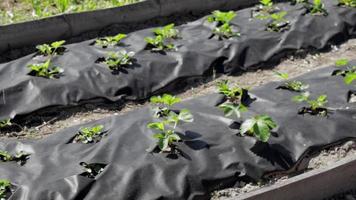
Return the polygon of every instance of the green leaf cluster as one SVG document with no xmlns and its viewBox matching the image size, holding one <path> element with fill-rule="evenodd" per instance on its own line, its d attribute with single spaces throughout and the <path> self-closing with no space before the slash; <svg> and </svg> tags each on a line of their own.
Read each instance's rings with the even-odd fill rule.
<svg viewBox="0 0 356 200">
<path fill-rule="evenodd" d="M 150 100 L 151 104 L 155 104 L 157 106 L 153 109 L 154 111 L 154 115 L 156 118 L 163 117 L 167 117 L 171 111 L 171 107 L 175 104 L 181 102 L 181 99 L 177 97 L 173 96 L 169 94 L 164 94 L 161 96 L 154 96 L 150 98 Z"/>
<path fill-rule="evenodd" d="M 99 142 L 104 131 L 103 132 L 104 126 L 102 125 L 95 125 L 97 126 L 81 128 L 75 138 L 76 143 L 77 142 L 85 143 L 92 143 Z"/>
<path fill-rule="evenodd" d="M 62 41 L 57 41 L 50 44 L 44 44 L 36 46 L 37 49 L 39 54 L 46 56 L 53 56 L 57 54 L 59 49 L 64 48 L 63 45 L 65 42 L 65 40 L 60 40 Z"/>
<path fill-rule="evenodd" d="M 122 33 L 118 34 L 114 36 L 109 36 L 102 38 L 100 38 L 95 41 L 95 45 L 98 46 L 103 47 L 101 48 L 106 48 L 110 46 L 115 46 L 119 44 L 120 44 L 121 40 L 122 40 L 128 36 L 125 34 L 120 34 Z"/>
<path fill-rule="evenodd" d="M 154 34 L 155 32 L 155 37 L 145 37 L 144 39 L 150 47 L 151 49 L 151 51 L 160 52 L 158 51 L 172 50 L 176 50 L 176 46 L 170 42 L 172 38 L 173 39 L 179 38 L 178 37 L 178 33 L 180 32 L 176 29 L 174 24 L 170 24 L 166 26 L 165 26 L 162 28 L 158 28 L 153 30 Z"/>
<path fill-rule="evenodd" d="M 314 112 L 318 112 L 319 109 L 325 109 L 325 105 L 326 105 L 328 101 L 327 99 L 327 95 L 320 95 L 318 98 L 314 99 L 310 99 L 310 94 L 309 92 L 305 92 L 300 95 L 295 96 L 291 99 L 294 101 L 297 102 L 305 102 L 309 104 L 309 108 Z"/>
<path fill-rule="evenodd" d="M 252 118 L 245 120 L 241 125 L 240 129 L 240 133 L 242 136 L 249 135 L 256 137 L 259 140 L 263 142 L 267 142 L 271 136 L 271 132 L 275 127 L 276 129 L 277 125 L 270 116 L 266 115 L 259 115 Z"/>
<path fill-rule="evenodd" d="M 150 123 L 146 126 L 149 128 L 157 131 L 159 132 L 153 135 L 153 137 L 158 140 L 157 141 L 157 145 L 159 148 L 161 152 L 171 152 L 173 149 L 175 143 L 180 141 L 181 139 L 179 135 L 175 132 L 177 125 L 181 122 L 193 122 L 193 116 L 190 111 L 186 109 L 182 109 L 178 114 L 172 111 L 170 111 L 168 115 L 163 121 Z M 167 125 L 170 125 L 170 128 L 167 128 Z"/>
<path fill-rule="evenodd" d="M 106 57 L 104 62 L 108 67 L 111 70 L 116 70 L 120 68 L 126 66 L 134 64 L 132 63 L 133 57 L 136 54 L 133 52 L 128 52 L 125 50 L 120 50 L 122 51 L 114 52 L 109 52 L 107 57 Z"/>
<path fill-rule="evenodd" d="M 326 15 L 328 14 L 322 1 L 323 0 L 313 0 L 313 3 L 309 6 L 309 10 L 312 15 Z"/>
<path fill-rule="evenodd" d="M 31 64 L 27 66 L 30 70 L 30 74 L 32 74 L 35 76 L 47 78 L 57 78 L 63 71 L 61 68 L 54 66 L 51 65 L 51 61 L 49 58 L 46 62 L 42 63 L 35 64 Z"/>
<path fill-rule="evenodd" d="M 349 85 L 350 84 L 355 80 L 356 80 L 356 66 L 348 66 L 349 64 L 349 60 L 347 59 L 340 59 L 336 61 L 335 64 L 338 67 L 348 67 L 344 70 L 335 70 L 333 73 L 333 75 L 342 76 L 344 77 L 344 82 Z"/>
<path fill-rule="evenodd" d="M 206 19 L 211 23 L 216 22 L 218 26 L 213 29 L 213 34 L 218 36 L 220 39 L 227 38 L 236 37 L 240 36 L 240 33 L 236 32 L 234 32 L 231 26 L 230 22 L 236 17 L 236 13 L 234 11 L 224 12 L 216 10 L 217 11 L 213 11 L 212 15 L 211 15 Z"/>
<path fill-rule="evenodd" d="M 237 118 L 241 118 L 241 112 L 246 112 L 248 109 L 246 105 L 242 102 L 243 98 L 243 95 L 248 95 L 248 90 L 237 86 L 231 87 L 229 85 L 227 80 L 224 80 L 217 83 L 219 93 L 223 94 L 227 99 L 228 100 L 220 105 L 219 104 L 219 108 L 223 110 L 225 116 L 230 116 L 234 114 L 235 114 Z"/>
<path fill-rule="evenodd" d="M 10 192 L 11 192 L 11 182 L 8 180 L 4 179 L 0 179 L 0 200 L 5 200 L 7 197 L 7 193 Z"/>
<path fill-rule="evenodd" d="M 5 162 L 15 161 L 16 162 L 21 165 L 24 165 L 29 158 L 30 154 L 26 153 L 22 151 L 19 152 L 15 155 L 11 155 L 9 152 L 0 150 L 0 161 Z"/>
<path fill-rule="evenodd" d="M 6 119 L 4 120 L 0 120 L 0 129 L 3 128 L 7 127 L 12 125 L 11 119 Z"/>
<path fill-rule="evenodd" d="M 282 89 L 286 89 L 291 91 L 300 92 L 310 87 L 306 84 L 300 81 L 294 80 L 290 80 L 292 81 L 286 81 L 285 83 L 278 87 L 278 88 Z M 289 79 L 289 75 L 287 73 L 279 72 L 275 71 L 274 73 L 280 78 L 284 80 L 285 80 Z"/>
<path fill-rule="evenodd" d="M 339 5 L 342 5 L 350 7 L 356 8 L 356 0 L 339 0 Z"/>
<path fill-rule="evenodd" d="M 268 23 L 267 26 L 267 30 L 273 32 L 281 32 L 289 29 L 289 21 L 285 19 L 285 17 L 287 14 L 287 12 L 285 11 L 280 12 L 271 14 L 270 15 L 271 20 L 272 18 L 272 22 Z"/>
</svg>

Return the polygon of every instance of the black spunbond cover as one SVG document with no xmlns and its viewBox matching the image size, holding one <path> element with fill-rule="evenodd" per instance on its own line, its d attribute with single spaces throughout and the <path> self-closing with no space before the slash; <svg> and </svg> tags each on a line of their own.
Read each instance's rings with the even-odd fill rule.
<svg viewBox="0 0 356 200">
<path fill-rule="evenodd" d="M 329 117 L 298 114 L 298 109 L 306 105 L 292 102 L 291 98 L 299 93 L 276 89 L 282 83 L 274 82 L 251 90 L 251 97 L 255 99 L 249 106 L 249 112 L 243 113 L 241 119 L 223 117 L 223 112 L 216 106 L 225 100 L 221 94 L 213 94 L 186 101 L 176 105 L 175 109 L 189 108 L 194 116 L 194 122 L 180 125 L 177 129 L 184 141 L 177 146 L 184 153 L 175 159 L 167 158 L 165 154 L 149 153 L 145 150 L 155 144 L 152 131 L 146 127 L 147 123 L 154 121 L 152 109 L 147 107 L 119 116 L 115 116 L 78 126 L 71 127 L 38 141 L 22 141 L 4 140 L 0 142 L 0 148 L 12 152 L 24 151 L 32 154 L 24 167 L 14 163 L 0 163 L 0 178 L 9 179 L 17 188 L 11 200 L 84 200 L 151 199 L 207 199 L 209 191 L 230 186 L 243 179 L 251 178 L 257 181 L 266 173 L 291 169 L 301 159 L 308 150 L 356 136 L 356 104 L 347 102 L 349 91 L 356 91 L 356 85 L 345 85 L 341 76 L 330 76 L 335 68 L 331 67 L 321 69 L 297 78 L 310 85 L 309 90 L 313 99 L 322 93 L 328 95 Z M 278 125 L 268 143 L 257 142 L 253 137 L 241 137 L 238 133 L 238 126 L 244 119 L 261 114 L 269 114 Z M 102 123 L 107 132 L 100 142 L 93 144 L 69 143 L 80 127 L 91 127 Z M 83 173 L 80 162 L 106 164 L 104 171 L 93 180 L 79 175 Z"/>
<path fill-rule="evenodd" d="M 315 16 L 308 14 L 304 15 L 305 11 L 300 5 L 295 6 L 285 3 L 276 5 L 282 10 L 288 10 L 287 18 L 291 23 L 291 30 L 281 33 L 265 31 L 265 25 L 269 20 L 250 19 L 252 8 L 237 11 L 237 17 L 232 22 L 241 32 L 241 37 L 222 41 L 210 37 L 214 26 L 207 22 L 205 18 L 178 27 L 182 38 L 174 42 L 178 48 L 178 52 L 167 52 L 166 55 L 151 52 L 145 49 L 144 37 L 153 35 L 151 28 L 131 33 L 124 41 L 126 47 L 121 47 L 106 49 L 90 45 L 94 41 L 88 41 L 67 46 L 67 51 L 62 55 L 54 58 L 53 64 L 64 69 L 64 75 L 58 79 L 49 79 L 27 75 L 29 71 L 26 65 L 39 62 L 32 55 L 4 64 L 0 65 L 0 119 L 12 118 L 18 115 L 27 114 L 37 110 L 51 106 L 59 106 L 76 105 L 92 99 L 105 99 L 111 101 L 116 101 L 128 99 L 133 100 L 140 100 L 145 99 L 154 94 L 174 89 L 180 87 L 183 82 L 191 78 L 199 78 L 213 74 L 213 70 L 231 74 L 242 70 L 255 69 L 258 64 L 266 62 L 289 51 L 304 48 L 312 48 L 321 49 L 327 46 L 329 42 L 342 40 L 354 36 L 356 32 L 356 9 L 336 6 L 332 1 L 325 1 L 325 6 L 328 11 L 328 16 Z M 105 56 L 108 51 L 123 49 L 136 52 L 134 65 L 117 74 L 112 74 L 110 70 L 102 64 L 94 63 L 98 58 Z"/>
</svg>

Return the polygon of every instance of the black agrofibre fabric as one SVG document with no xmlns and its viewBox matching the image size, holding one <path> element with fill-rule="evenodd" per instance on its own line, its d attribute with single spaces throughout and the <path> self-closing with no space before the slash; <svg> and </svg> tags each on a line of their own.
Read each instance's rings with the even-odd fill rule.
<svg viewBox="0 0 356 200">
<path fill-rule="evenodd" d="M 306 105 L 293 102 L 291 98 L 298 93 L 276 88 L 283 83 L 275 82 L 253 89 L 249 92 L 254 101 L 250 104 L 248 112 L 242 114 L 242 118 L 238 120 L 234 117 L 226 118 L 217 106 L 225 100 L 221 94 L 213 94 L 193 99 L 177 104 L 174 109 L 189 108 L 194 116 L 194 122 L 180 125 L 177 130 L 184 140 L 177 147 L 184 153 L 175 158 L 167 158 L 165 154 L 149 153 L 145 150 L 156 143 L 152 136 L 154 132 L 146 127 L 147 123 L 154 121 L 152 108 L 145 107 L 121 116 L 116 116 L 68 128 L 39 141 L 20 141 L 6 140 L 0 141 L 0 149 L 6 150 L 12 153 L 23 151 L 32 155 L 24 166 L 9 162 L 0 163 L 1 178 L 9 179 L 17 187 L 10 200 L 106 200 L 129 199 L 145 200 L 152 199 L 207 199 L 209 191 L 233 185 L 242 180 L 251 179 L 257 181 L 267 173 L 291 169 L 304 156 L 304 153 L 312 149 L 319 149 L 323 146 L 356 136 L 356 104 L 348 102 L 348 96 L 356 91 L 356 85 L 345 85 L 341 76 L 331 76 L 335 67 L 320 69 L 296 78 L 310 85 L 309 90 L 313 99 L 323 93 L 328 96 L 328 117 L 298 114 L 298 109 Z M 278 125 L 267 144 L 259 142 L 252 137 L 240 137 L 239 132 L 239 125 L 246 119 L 259 114 L 269 114 Z M 75 135 L 80 127 L 90 127 L 101 124 L 105 126 L 106 134 L 97 144 L 68 143 Z M 83 173 L 80 162 L 106 164 L 104 171 L 93 180 L 79 175 Z"/>
<path fill-rule="evenodd" d="M 145 50 L 146 45 L 144 37 L 153 35 L 151 28 L 131 33 L 123 42 L 125 46 L 105 49 L 91 45 L 92 40 L 66 46 L 67 50 L 64 54 L 53 59 L 53 64 L 64 69 L 63 76 L 58 79 L 49 79 L 27 75 L 29 71 L 26 65 L 38 62 L 33 54 L 11 62 L 0 65 L 0 120 L 12 118 L 18 115 L 28 114 L 36 110 L 52 106 L 62 106 L 77 105 L 90 100 L 108 100 L 114 102 L 121 102 L 127 100 L 143 100 L 154 94 L 171 91 L 180 87 L 189 79 L 211 76 L 214 71 L 232 74 L 242 71 L 262 67 L 261 63 L 266 63 L 290 51 L 305 48 L 323 49 L 331 42 L 339 42 L 356 35 L 356 9 L 337 6 L 333 1 L 325 1 L 325 7 L 329 14 L 328 16 L 315 16 L 305 13 L 305 9 L 300 5 L 293 6 L 288 3 L 276 4 L 280 9 L 288 11 L 287 19 L 291 22 L 290 30 L 280 33 L 266 31 L 265 27 L 269 20 L 251 19 L 251 8 L 244 9 L 237 11 L 237 16 L 232 23 L 241 33 L 241 37 L 225 40 L 211 39 L 213 25 L 207 22 L 205 17 L 201 19 L 178 27 L 181 38 L 173 42 L 178 46 L 178 51 L 164 54 L 156 53 Z M 110 51 L 117 51 L 121 49 L 125 49 L 136 53 L 135 57 L 136 61 L 134 65 L 125 69 L 118 74 L 113 74 L 105 65 L 96 63 L 97 59 L 104 56 Z"/>
</svg>

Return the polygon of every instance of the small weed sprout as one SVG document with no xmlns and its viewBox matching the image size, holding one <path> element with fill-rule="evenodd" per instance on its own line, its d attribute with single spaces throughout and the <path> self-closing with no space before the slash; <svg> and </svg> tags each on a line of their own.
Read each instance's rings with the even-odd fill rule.
<svg viewBox="0 0 356 200">
<path fill-rule="evenodd" d="M 157 143 L 156 144 L 158 148 L 159 148 L 161 153 L 165 152 L 168 153 L 176 153 L 177 148 L 175 143 L 181 141 L 181 138 L 176 132 L 177 125 L 182 122 L 193 122 L 193 116 L 190 112 L 190 111 L 186 109 L 181 109 L 178 115 L 174 111 L 169 112 L 169 113 L 165 120 L 158 122 L 149 123 L 147 126 L 149 128 L 157 131 L 159 132 L 155 134 L 154 133 L 153 138 L 157 139 Z M 167 125 L 171 125 L 171 129 L 167 128 Z"/>
<path fill-rule="evenodd" d="M 339 5 L 344 6 L 356 8 L 356 0 L 338 0 L 339 4 Z"/>
<path fill-rule="evenodd" d="M 300 109 L 298 113 L 300 114 L 304 114 L 308 113 L 312 115 L 327 116 L 327 108 L 324 106 L 326 105 L 328 101 L 327 99 L 327 95 L 321 95 L 317 98 L 312 100 L 310 100 L 310 94 L 309 92 L 305 92 L 300 95 L 294 96 L 292 99 L 293 101 L 298 102 L 305 102 L 309 105 L 308 107 L 304 107 L 301 109 Z"/>
<path fill-rule="evenodd" d="M 354 81 L 356 80 L 356 72 L 350 72 L 346 73 L 346 74 L 344 78 L 344 82 L 348 85 L 349 85 Z"/>
<path fill-rule="evenodd" d="M 1 128 L 5 128 L 11 126 L 12 126 L 12 124 L 11 119 L 6 119 L 4 120 L 0 120 L 0 130 Z"/>
<path fill-rule="evenodd" d="M 145 37 L 145 41 L 147 42 L 149 50 L 150 49 L 154 52 L 161 52 L 167 50 L 172 50 L 172 51 L 176 50 L 176 46 L 172 43 L 171 42 L 172 39 L 177 39 L 179 31 L 176 29 L 174 24 L 170 24 L 162 28 L 158 28 L 153 30 L 154 34 L 155 32 L 155 37 Z"/>
<path fill-rule="evenodd" d="M 229 81 L 226 80 L 222 81 L 217 84 L 219 92 L 220 93 L 224 95 L 227 99 L 227 101 L 220 105 L 219 104 L 219 108 L 223 110 L 225 115 L 226 116 L 230 116 L 234 114 L 235 114 L 237 118 L 241 118 L 241 112 L 246 112 L 248 109 L 246 100 L 249 99 L 248 90 L 237 86 L 233 87 L 229 87 L 228 82 Z"/>
<path fill-rule="evenodd" d="M 260 4 L 252 10 L 252 18 L 256 18 L 262 20 L 270 18 L 270 15 L 279 10 L 278 8 L 274 7 L 273 1 L 271 0 L 260 0 Z"/>
<path fill-rule="evenodd" d="M 168 117 L 169 113 L 172 111 L 171 108 L 174 104 L 181 102 L 181 99 L 177 97 L 173 96 L 169 94 L 164 94 L 161 96 L 154 96 L 150 98 L 150 101 L 151 103 L 156 105 L 153 110 L 154 110 L 154 116 L 157 118 L 164 117 Z"/>
<path fill-rule="evenodd" d="M 47 78 L 58 78 L 63 71 L 61 68 L 55 66 L 51 66 L 51 61 L 49 58 L 46 62 L 37 64 L 32 64 L 28 65 L 28 67 L 30 70 L 29 75 L 30 75 Z"/>
<path fill-rule="evenodd" d="M 284 89 L 297 92 L 300 92 L 308 88 L 310 86 L 300 81 L 295 80 L 287 81 L 289 78 L 289 75 L 286 73 L 278 72 L 274 72 L 277 76 L 283 80 L 286 80 L 286 82 L 283 84 L 277 87 L 277 89 Z"/>
<path fill-rule="evenodd" d="M 263 142 L 267 142 L 269 140 L 271 133 L 272 130 L 277 127 L 277 125 L 271 117 L 267 115 L 259 115 L 252 118 L 245 120 L 241 125 L 240 130 L 240 134 L 243 136 L 248 135 L 256 137 L 259 140 Z"/>
<path fill-rule="evenodd" d="M 328 15 L 328 14 L 322 1 L 323 0 L 313 0 L 313 3 L 308 5 L 307 8 L 309 12 L 313 15 L 324 15 L 324 16 Z"/>
<path fill-rule="evenodd" d="M 8 198 L 8 194 L 11 193 L 11 182 L 5 179 L 0 179 L 0 200 L 6 200 Z"/>
<path fill-rule="evenodd" d="M 99 142 L 105 132 L 104 131 L 104 126 L 102 125 L 95 125 L 97 126 L 82 128 L 80 128 L 79 133 L 75 136 L 74 141 L 76 143 L 80 142 L 83 143 L 87 144 L 88 143 L 95 143 Z"/>
<path fill-rule="evenodd" d="M 217 23 L 216 27 L 213 30 L 213 34 L 218 36 L 220 40 L 221 39 L 226 38 L 236 37 L 240 36 L 240 33 L 236 32 L 234 32 L 230 24 L 231 21 L 236 17 L 236 13 L 233 11 L 225 12 L 217 11 L 213 11 L 212 15 L 207 18 L 208 22 L 213 23 L 213 22 Z"/>
<path fill-rule="evenodd" d="M 117 70 L 120 68 L 133 64 L 133 56 L 136 54 L 133 52 L 128 52 L 124 50 L 122 50 L 118 52 L 109 52 L 107 57 L 105 58 L 104 63 L 107 65 L 110 70 Z"/>
<path fill-rule="evenodd" d="M 290 26 L 290 22 L 289 21 L 285 19 L 285 17 L 287 14 L 287 12 L 285 11 L 281 11 L 283 12 L 274 13 L 270 15 L 270 17 L 272 20 L 272 22 L 268 23 L 267 26 L 267 31 L 274 32 L 282 32 L 288 30 L 289 30 Z"/>
<path fill-rule="evenodd" d="M 66 42 L 63 40 L 59 41 L 57 41 L 50 44 L 44 44 L 36 46 L 37 49 L 39 54 L 46 56 L 52 56 L 63 53 L 65 49 L 63 46 L 63 44 Z"/>
<path fill-rule="evenodd" d="M 9 162 L 13 161 L 18 163 L 18 164 L 22 166 L 23 165 L 26 163 L 30 156 L 31 155 L 22 151 L 18 152 L 15 156 L 11 155 L 10 153 L 6 151 L 1 151 L 0 149 L 0 161 L 5 162 Z"/>
<path fill-rule="evenodd" d="M 100 38 L 95 41 L 95 45 L 98 46 L 103 47 L 101 48 L 106 48 L 110 46 L 115 46 L 120 44 L 121 40 L 122 40 L 128 36 L 125 34 L 118 34 L 114 36 L 103 37 L 105 38 Z"/>
</svg>

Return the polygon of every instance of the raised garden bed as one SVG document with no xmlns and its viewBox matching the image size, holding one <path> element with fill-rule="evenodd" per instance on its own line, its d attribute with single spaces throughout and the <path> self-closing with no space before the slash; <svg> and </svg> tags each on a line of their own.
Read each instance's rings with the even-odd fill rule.
<svg viewBox="0 0 356 200">
<path fill-rule="evenodd" d="M 272 63 L 292 50 L 307 48 L 324 49 L 331 42 L 339 42 L 355 35 L 355 9 L 329 2 L 322 4 L 299 4 L 281 3 L 273 6 L 266 0 L 261 6 L 228 12 L 215 11 L 210 15 L 193 22 L 175 27 L 173 23 L 161 28 L 154 28 L 67 45 L 63 41 L 37 46 L 40 52 L 0 65 L 0 71 L 6 73 L 1 81 L 3 102 L 0 106 L 1 128 L 10 128 L 21 115 L 28 115 L 40 109 L 66 107 L 93 101 L 117 103 L 150 99 L 151 104 L 119 116 L 114 116 L 70 127 L 39 141 L 22 141 L 6 139 L 0 141 L 1 153 L 2 195 L 8 199 L 207 199 L 212 191 L 222 189 L 243 183 L 251 183 L 306 170 L 305 162 L 312 153 L 346 140 L 355 139 L 356 61 L 338 60 L 335 67 L 322 68 L 293 79 L 283 72 L 275 72 L 282 80 L 251 89 L 232 85 L 227 81 L 221 81 L 216 85 L 219 92 L 181 102 L 180 98 L 167 94 L 151 97 L 153 94 L 180 90 L 180 84 L 196 79 L 209 78 L 224 74 L 229 75 L 260 68 L 263 63 Z"/>
</svg>

